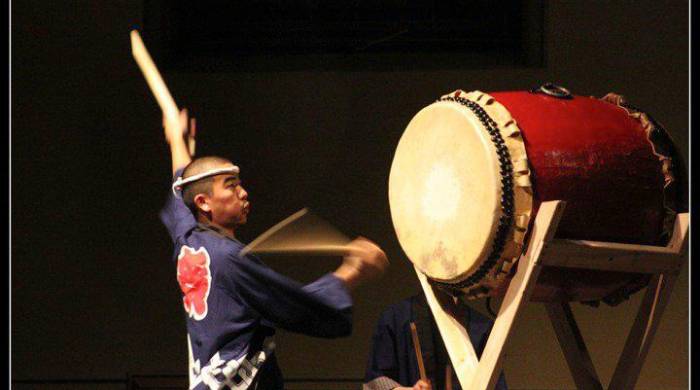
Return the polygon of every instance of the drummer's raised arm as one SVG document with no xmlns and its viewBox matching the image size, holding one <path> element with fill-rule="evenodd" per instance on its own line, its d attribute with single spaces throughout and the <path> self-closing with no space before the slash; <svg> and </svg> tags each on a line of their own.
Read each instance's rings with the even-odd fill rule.
<svg viewBox="0 0 700 390">
<path fill-rule="evenodd" d="M 188 114 L 187 109 L 182 109 L 177 120 L 177 121 L 168 120 L 164 114 L 163 125 L 165 138 L 170 147 L 172 162 L 172 169 L 173 175 L 179 169 L 184 167 L 192 161 L 183 135 L 186 131 L 188 123 Z"/>
</svg>

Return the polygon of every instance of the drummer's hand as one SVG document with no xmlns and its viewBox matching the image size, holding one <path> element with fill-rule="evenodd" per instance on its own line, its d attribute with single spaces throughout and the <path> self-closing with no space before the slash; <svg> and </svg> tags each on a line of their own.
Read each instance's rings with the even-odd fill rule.
<svg viewBox="0 0 700 390">
<path fill-rule="evenodd" d="M 362 237 L 359 237 L 348 244 L 348 251 L 340 267 L 335 271 L 335 275 L 345 282 L 347 286 L 351 289 L 362 282 L 381 276 L 383 274 L 389 263 L 385 253 L 374 243 Z"/>
<path fill-rule="evenodd" d="M 169 120 L 164 114 L 163 119 L 163 125 L 165 138 L 168 143 L 172 145 L 173 140 L 184 140 L 184 135 L 188 128 L 188 112 L 186 108 L 181 110 L 177 119 L 178 120 Z"/>
</svg>

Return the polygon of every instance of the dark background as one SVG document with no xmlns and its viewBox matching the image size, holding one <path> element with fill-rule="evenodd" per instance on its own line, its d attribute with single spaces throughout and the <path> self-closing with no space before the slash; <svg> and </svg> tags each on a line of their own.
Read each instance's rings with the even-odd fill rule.
<svg viewBox="0 0 700 390">
<path fill-rule="evenodd" d="M 11 372 L 13 381 L 53 379 L 114 380 L 113 384 L 84 384 L 82 388 L 124 388 L 116 383 L 130 375 L 185 375 L 187 360 L 184 318 L 170 258 L 171 244 L 156 215 L 168 190 L 170 161 L 162 133 L 160 111 L 130 53 L 128 30 L 143 25 L 145 38 L 178 105 L 189 108 L 198 121 L 198 155 L 213 154 L 229 157 L 239 165 L 253 208 L 249 223 L 239 233 L 245 242 L 306 205 L 349 235 L 363 234 L 381 244 L 393 263 L 383 280 L 357 292 L 354 336 L 339 340 L 318 340 L 280 332 L 278 340 L 280 362 L 288 378 L 361 378 L 372 328 L 382 307 L 419 291 L 417 280 L 395 237 L 389 214 L 387 179 L 395 145 L 413 115 L 441 95 L 457 89 L 490 91 L 527 89 L 551 80 L 581 95 L 601 96 L 612 91 L 625 95 L 635 105 L 646 109 L 667 128 L 688 161 L 688 1 L 574 1 L 528 2 L 518 15 L 528 21 L 520 46 L 494 50 L 484 33 L 480 45 L 440 50 L 406 50 L 411 45 L 348 51 L 362 41 L 336 40 L 335 51 L 241 51 L 227 57 L 195 48 L 168 36 L 169 27 L 153 16 L 166 3 L 154 1 L 32 1 L 11 3 L 11 163 L 12 231 Z M 503 363 L 512 389 L 575 388 L 542 306 L 532 304 L 524 311 Z M 679 389 L 688 387 L 688 271 L 684 267 L 638 382 L 638 389 Z M 608 382 L 641 298 L 641 293 L 616 308 L 573 306 L 602 382 Z M 315 258 L 269 259 L 270 266 L 304 282 L 334 269 L 339 260 Z M 491 16 L 510 12 L 496 5 L 481 12 Z M 38 388 L 36 384 L 17 384 L 15 388 Z"/>
</svg>

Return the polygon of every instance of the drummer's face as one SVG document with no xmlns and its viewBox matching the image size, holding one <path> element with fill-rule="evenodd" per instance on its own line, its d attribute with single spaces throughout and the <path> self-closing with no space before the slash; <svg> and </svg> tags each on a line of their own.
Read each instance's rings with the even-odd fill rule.
<svg viewBox="0 0 700 390">
<path fill-rule="evenodd" d="M 243 187 L 239 175 L 234 173 L 228 173 L 214 176 L 212 186 L 212 192 L 209 198 L 209 203 L 211 210 L 211 218 L 213 223 L 225 227 L 234 228 L 247 222 L 247 217 L 250 211 L 250 204 L 248 200 L 248 193 Z"/>
</svg>

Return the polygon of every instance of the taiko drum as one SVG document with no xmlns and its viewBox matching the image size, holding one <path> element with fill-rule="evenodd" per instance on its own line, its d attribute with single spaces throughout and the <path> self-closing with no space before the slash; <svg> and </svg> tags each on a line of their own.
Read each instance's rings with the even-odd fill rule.
<svg viewBox="0 0 700 390">
<path fill-rule="evenodd" d="M 469 298 L 502 295 L 517 266 L 517 259 L 524 249 L 529 229 L 541 201 L 564 200 L 567 204 L 556 237 L 616 242 L 659 245 L 666 241 L 677 207 L 672 195 L 678 180 L 672 156 L 673 146 L 665 131 L 646 114 L 627 104 L 621 96 L 609 93 L 604 99 L 573 95 L 561 87 L 545 85 L 532 91 L 498 92 L 489 93 L 456 91 L 423 108 L 410 121 L 397 146 L 389 177 L 389 197 L 392 219 L 399 242 L 412 263 L 436 285 Z M 644 275 L 574 269 L 545 268 L 540 277 L 532 300 L 600 301 L 615 304 L 645 285 L 648 279 Z"/>
</svg>

